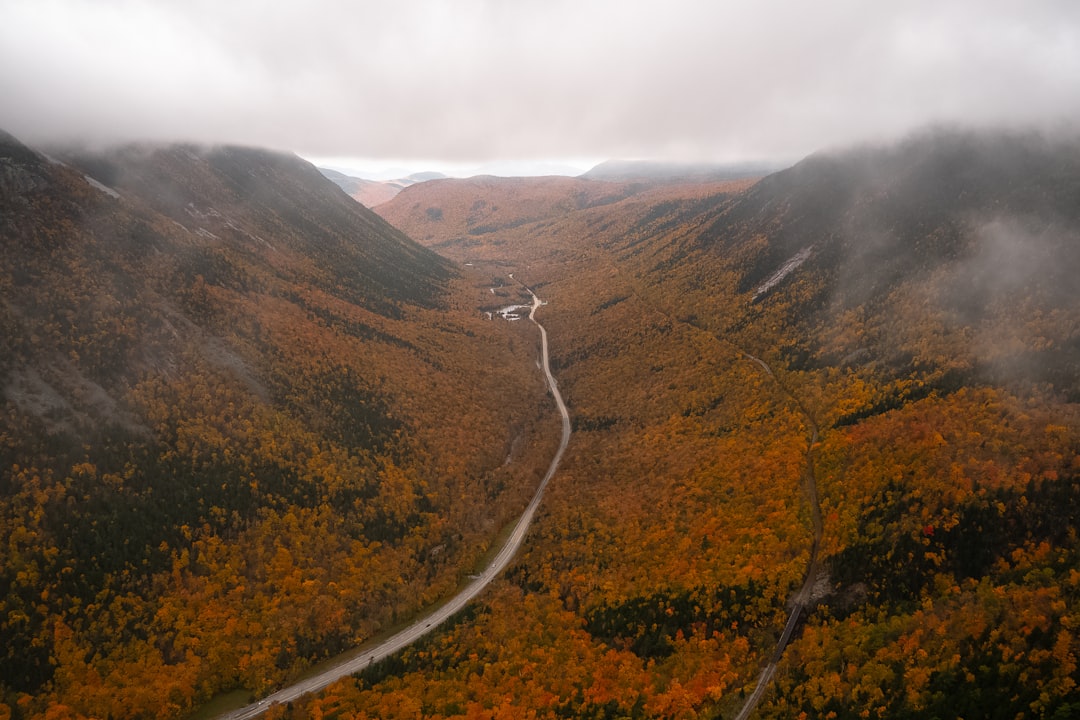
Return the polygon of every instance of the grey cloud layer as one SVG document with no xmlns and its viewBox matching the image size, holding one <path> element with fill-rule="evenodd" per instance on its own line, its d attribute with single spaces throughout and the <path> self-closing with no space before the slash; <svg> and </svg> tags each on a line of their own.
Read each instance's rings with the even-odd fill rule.
<svg viewBox="0 0 1080 720">
<path fill-rule="evenodd" d="M 879 3 L 833 0 L 821 2 L 581 1 L 357 3 L 329 0 L 290 3 L 108 0 L 0 0 L 0 126 L 32 142 L 76 138 L 107 142 L 140 139 L 239 142 L 320 154 L 442 158 L 449 161 L 582 156 L 666 157 L 689 159 L 792 157 L 826 146 L 895 135 L 929 122 L 1065 125 L 1080 115 L 1080 3 L 983 1 Z"/>
</svg>

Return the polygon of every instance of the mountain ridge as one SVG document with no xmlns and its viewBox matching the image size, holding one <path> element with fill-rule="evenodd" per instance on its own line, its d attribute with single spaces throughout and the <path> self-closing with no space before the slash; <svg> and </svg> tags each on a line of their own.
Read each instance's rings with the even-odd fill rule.
<svg viewBox="0 0 1080 720">
<path fill-rule="evenodd" d="M 0 552 L 0 706 L 30 716 L 63 710 L 73 717 L 179 717 L 219 692 L 242 687 L 258 692 L 373 634 L 453 588 L 482 553 L 490 534 L 524 505 L 546 461 L 543 379 L 528 360 L 529 338 L 509 324 L 486 323 L 475 309 L 475 277 L 403 236 L 294 156 L 245 148 L 138 145 L 95 153 L 51 150 L 49 158 L 4 136 L 0 150 L 0 527 L 9 541 Z"/>
</svg>

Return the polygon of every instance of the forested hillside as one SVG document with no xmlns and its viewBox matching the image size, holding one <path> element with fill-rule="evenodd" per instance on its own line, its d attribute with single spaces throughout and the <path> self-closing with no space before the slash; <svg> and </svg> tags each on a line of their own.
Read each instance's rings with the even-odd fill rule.
<svg viewBox="0 0 1080 720">
<path fill-rule="evenodd" d="M 565 177 L 513 178 L 479 176 L 466 179 L 438 179 L 408 188 L 393 202 L 384 204 L 377 212 L 398 227 L 408 227 L 417 241 L 441 251 L 445 247 L 449 256 L 456 256 L 452 246 L 473 248 L 480 252 L 490 249 L 497 254 L 505 242 L 499 233 L 525 227 L 534 228 L 557 220 L 572 212 L 586 208 L 611 204 L 647 188 L 644 183 L 602 182 Z"/>
<path fill-rule="evenodd" d="M 0 135 L 0 605 L 0 718 L 178 718 L 223 690 L 263 693 L 320 659 L 353 645 L 451 591 L 472 569 L 500 528 L 524 507 L 559 437 L 535 360 L 536 338 L 518 326 L 486 322 L 475 307 L 490 278 L 478 278 L 418 245 L 343 194 L 310 165 L 292 156 L 234 147 L 134 146 L 100 152 L 55 150 L 48 157 Z"/>
<path fill-rule="evenodd" d="M 1079 708 L 1076 626 L 1080 625 L 1080 412 L 1077 379 L 1080 372 L 1080 154 L 1076 140 L 939 130 L 898 144 L 821 154 L 753 184 L 654 187 L 601 205 L 528 212 L 499 203 L 506 221 L 480 235 L 457 208 L 479 207 L 501 191 L 455 180 L 412 187 L 378 210 L 406 232 L 460 261 L 512 271 L 543 295 L 555 370 L 576 432 L 524 557 L 470 618 L 385 667 L 341 684 L 282 715 L 300 717 L 733 717 L 770 657 L 813 558 L 817 559 L 799 624 L 757 717 L 1071 717 Z"/>
<path fill-rule="evenodd" d="M 3 315 L 0 523 L 5 542 L 0 569 L 0 712 L 17 717 L 176 717 L 223 689 L 261 692 L 451 591 L 529 494 L 558 441 L 528 326 L 485 315 L 520 296 L 508 273 L 543 296 L 553 367 L 575 431 L 520 558 L 462 617 L 396 657 L 267 716 L 298 718 L 735 717 L 771 657 L 792 610 L 799 619 L 756 717 L 1067 718 L 1079 712 L 1080 537 L 1080 143 L 1025 134 L 931 131 L 888 146 L 822 153 L 758 181 L 634 183 L 562 178 L 441 180 L 410 187 L 378 209 L 390 228 L 295 158 L 239 148 L 135 147 L 104 153 L 56 152 L 52 161 L 5 138 L 0 166 Z"/>
</svg>

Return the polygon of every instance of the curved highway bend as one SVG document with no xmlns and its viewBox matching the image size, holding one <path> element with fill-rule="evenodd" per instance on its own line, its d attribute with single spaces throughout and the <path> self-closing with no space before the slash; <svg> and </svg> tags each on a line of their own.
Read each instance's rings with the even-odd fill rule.
<svg viewBox="0 0 1080 720">
<path fill-rule="evenodd" d="M 259 716 L 275 704 L 285 704 L 303 695 L 323 689 L 340 678 L 350 675 L 408 646 L 429 633 L 453 615 L 461 610 L 504 570 L 521 546 L 547 485 L 554 474 L 567 447 L 571 432 L 571 425 L 568 411 L 550 371 L 547 334 L 545 329 L 535 318 L 535 312 L 544 303 L 526 286 L 533 299 L 529 319 L 540 329 L 542 350 L 542 369 L 561 416 L 562 428 L 561 441 L 548 469 L 531 501 L 518 521 L 508 539 L 491 563 L 462 590 L 444 605 L 419 619 L 386 640 L 353 657 L 323 671 L 316 675 L 281 689 L 250 705 L 219 716 L 219 720 L 244 720 Z"/>
</svg>

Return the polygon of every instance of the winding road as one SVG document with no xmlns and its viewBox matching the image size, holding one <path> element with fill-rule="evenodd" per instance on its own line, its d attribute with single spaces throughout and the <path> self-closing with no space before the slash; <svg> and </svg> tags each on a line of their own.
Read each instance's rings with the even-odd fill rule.
<svg viewBox="0 0 1080 720">
<path fill-rule="evenodd" d="M 550 369 L 547 332 L 535 318 L 536 311 L 543 303 L 530 288 L 523 286 L 532 297 L 532 304 L 528 318 L 540 329 L 542 352 L 542 369 L 561 416 L 562 430 L 560 443 L 548 469 L 529 504 L 517 522 L 505 543 L 488 566 L 457 594 L 437 609 L 420 617 L 408 626 L 385 640 L 312 676 L 281 689 L 254 703 L 219 716 L 219 720 L 244 720 L 259 716 L 273 706 L 288 703 L 303 695 L 323 689 L 340 678 L 356 673 L 368 666 L 401 650 L 428 634 L 453 615 L 461 610 L 503 571 L 520 548 L 550 480 L 556 471 L 569 442 L 571 427 L 569 414 Z"/>
</svg>

